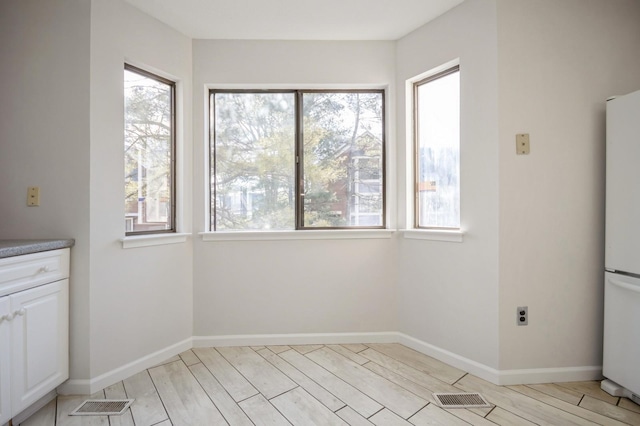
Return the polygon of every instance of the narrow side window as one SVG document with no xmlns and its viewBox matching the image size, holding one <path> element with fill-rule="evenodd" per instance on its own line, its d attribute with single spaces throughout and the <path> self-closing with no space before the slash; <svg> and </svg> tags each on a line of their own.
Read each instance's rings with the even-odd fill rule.
<svg viewBox="0 0 640 426">
<path fill-rule="evenodd" d="M 124 149 L 125 235 L 166 232 L 175 232 L 175 198 L 175 82 L 169 80 L 138 68 L 125 64 L 124 73 Z"/>
<path fill-rule="evenodd" d="M 415 228 L 460 229 L 460 75 L 459 66 L 452 68 L 417 82 L 414 86 L 415 184 Z"/>
</svg>

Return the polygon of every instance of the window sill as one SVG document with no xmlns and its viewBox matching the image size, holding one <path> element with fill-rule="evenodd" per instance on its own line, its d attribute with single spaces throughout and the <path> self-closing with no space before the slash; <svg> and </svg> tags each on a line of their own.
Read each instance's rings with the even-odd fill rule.
<svg viewBox="0 0 640 426">
<path fill-rule="evenodd" d="M 258 231 L 254 232 L 248 231 L 222 232 L 203 232 L 199 234 L 204 242 L 237 241 L 265 241 L 288 240 L 327 240 L 350 239 L 389 239 L 396 231 L 392 229 L 368 229 L 364 230 L 308 230 L 286 231 Z"/>
<path fill-rule="evenodd" d="M 408 229 L 401 231 L 405 239 L 429 240 L 434 241 L 453 242 L 462 243 L 463 241 L 464 232 L 460 230 L 437 230 L 415 229 Z"/>
<path fill-rule="evenodd" d="M 120 240 L 122 244 L 122 248 L 125 249 L 142 247 L 163 245 L 181 243 L 186 242 L 187 238 L 192 234 L 186 233 L 163 233 L 161 234 L 155 234 L 135 236 L 128 236 Z"/>
</svg>

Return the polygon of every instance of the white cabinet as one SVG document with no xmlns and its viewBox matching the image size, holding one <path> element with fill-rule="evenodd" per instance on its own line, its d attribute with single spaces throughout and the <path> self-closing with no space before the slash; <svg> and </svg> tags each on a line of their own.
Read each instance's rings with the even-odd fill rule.
<svg viewBox="0 0 640 426">
<path fill-rule="evenodd" d="M 53 390 L 68 378 L 68 317 L 68 296 L 69 288 L 68 273 L 69 248 L 54 251 L 31 254 L 12 258 L 0 259 L 0 424 L 3 424 Z M 20 290 L 9 293 L 17 288 Z"/>
</svg>

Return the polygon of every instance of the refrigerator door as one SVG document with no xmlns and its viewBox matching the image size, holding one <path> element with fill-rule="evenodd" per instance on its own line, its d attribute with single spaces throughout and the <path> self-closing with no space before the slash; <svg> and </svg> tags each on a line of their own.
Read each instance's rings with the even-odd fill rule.
<svg viewBox="0 0 640 426">
<path fill-rule="evenodd" d="M 637 395 L 640 395 L 640 326 L 640 279 L 606 272 L 605 277 L 605 305 L 603 359 L 603 375 Z"/>
<path fill-rule="evenodd" d="M 640 90 L 628 95 L 616 98 L 607 102 L 606 181 L 606 226 L 605 249 L 605 265 L 606 269 L 640 274 L 640 109 Z"/>
</svg>

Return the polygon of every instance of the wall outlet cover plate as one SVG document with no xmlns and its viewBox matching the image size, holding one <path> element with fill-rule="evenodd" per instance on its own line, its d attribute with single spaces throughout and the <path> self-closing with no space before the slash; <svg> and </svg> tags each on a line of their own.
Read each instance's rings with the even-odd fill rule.
<svg viewBox="0 0 640 426">
<path fill-rule="evenodd" d="M 528 155 L 530 152 L 530 143 L 529 134 L 516 134 L 516 153 L 519 155 Z"/>
</svg>

